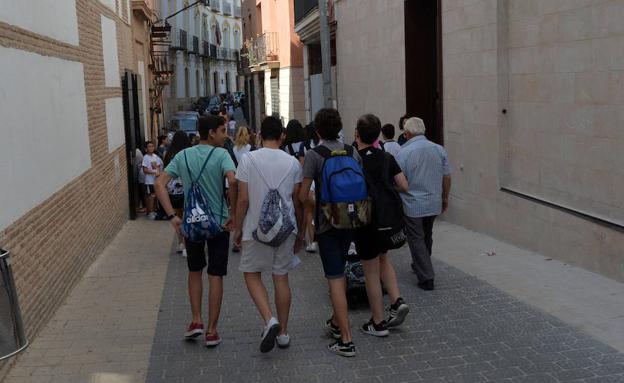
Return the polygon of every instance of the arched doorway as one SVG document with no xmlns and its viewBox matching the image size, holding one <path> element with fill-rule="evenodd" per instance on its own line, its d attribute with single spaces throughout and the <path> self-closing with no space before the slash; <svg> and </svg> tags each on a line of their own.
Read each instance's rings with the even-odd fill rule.
<svg viewBox="0 0 624 383">
<path fill-rule="evenodd" d="M 225 71 L 226 93 L 230 93 L 230 73 Z"/>
<path fill-rule="evenodd" d="M 216 70 L 213 74 L 213 76 L 214 94 L 217 95 L 220 93 L 219 90 L 219 86 L 218 82 L 219 78 L 218 73 Z"/>
</svg>

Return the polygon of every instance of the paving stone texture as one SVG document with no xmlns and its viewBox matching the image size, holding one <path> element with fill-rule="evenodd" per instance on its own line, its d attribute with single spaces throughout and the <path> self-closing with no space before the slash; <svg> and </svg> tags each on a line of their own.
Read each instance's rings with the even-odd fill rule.
<svg viewBox="0 0 624 383">
<path fill-rule="evenodd" d="M 350 313 L 358 355 L 350 359 L 332 355 L 325 349 L 331 340 L 325 333 L 323 325 L 331 313 L 329 298 L 318 255 L 302 254 L 302 263 L 290 276 L 293 299 L 289 329 L 292 346 L 288 349 L 275 349 L 267 354 L 259 353 L 261 320 L 246 290 L 241 274 L 238 270 L 239 255 L 231 254 L 219 329 L 223 343 L 213 350 L 204 347 L 202 342 L 186 342 L 181 337 L 190 317 L 190 310 L 187 297 L 185 260 L 173 254 L 170 259 L 146 381 L 150 383 L 229 382 L 430 382 L 525 382 L 529 383 L 572 382 L 604 383 L 624 382 L 624 355 L 561 321 L 518 300 L 482 281 L 439 261 L 434 262 L 437 274 L 435 291 L 425 292 L 415 287 L 415 276 L 410 272 L 408 250 L 404 248 L 392 254 L 403 296 L 412 309 L 403 326 L 384 338 L 376 338 L 360 333 L 356 328 L 370 316 L 366 305 Z"/>
</svg>

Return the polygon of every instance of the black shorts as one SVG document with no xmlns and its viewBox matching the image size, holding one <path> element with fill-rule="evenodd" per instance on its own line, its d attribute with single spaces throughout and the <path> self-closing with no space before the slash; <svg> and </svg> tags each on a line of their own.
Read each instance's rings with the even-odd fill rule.
<svg viewBox="0 0 624 383">
<path fill-rule="evenodd" d="M 155 193 L 154 185 L 149 184 L 145 184 L 145 189 L 147 197 L 148 196 L 154 195 Z"/>
<path fill-rule="evenodd" d="M 230 233 L 225 231 L 208 240 L 200 242 L 193 242 L 186 240 L 187 260 L 189 271 L 194 272 L 201 271 L 208 265 L 207 274 L 215 276 L 226 276 L 227 270 L 229 251 L 229 239 Z M 206 262 L 206 257 L 205 248 L 207 247 L 208 262 Z"/>
<path fill-rule="evenodd" d="M 358 258 L 362 260 L 372 260 L 381 254 L 385 253 L 389 250 L 381 246 L 382 241 L 379 240 L 377 231 L 373 224 L 364 227 L 356 229 L 354 235 L 354 240 L 356 247 Z"/>
<path fill-rule="evenodd" d="M 170 199 L 172 207 L 175 209 L 183 209 L 184 207 L 184 194 L 169 194 Z"/>
</svg>

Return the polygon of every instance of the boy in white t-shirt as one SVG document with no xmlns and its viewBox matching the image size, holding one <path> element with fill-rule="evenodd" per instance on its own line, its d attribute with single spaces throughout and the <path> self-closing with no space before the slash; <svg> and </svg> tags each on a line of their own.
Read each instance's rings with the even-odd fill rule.
<svg viewBox="0 0 624 383">
<path fill-rule="evenodd" d="M 261 352 L 269 352 L 277 342 L 278 347 L 288 347 L 290 340 L 287 329 L 291 297 L 287 273 L 301 262 L 296 255 L 303 247 L 303 236 L 298 233 L 297 228 L 302 226 L 302 207 L 297 195 L 302 179 L 301 166 L 297 160 L 280 149 L 283 135 L 283 128 L 279 119 L 267 116 L 261 125 L 261 132 L 263 147 L 244 156 L 238 166 L 236 176 L 238 183 L 238 195 L 236 221 L 236 240 L 242 243 L 242 252 L 239 269 L 243 272 L 248 291 L 262 317 L 264 329 L 260 348 Z M 271 189 L 277 189 L 283 202 L 284 214 L 295 226 L 291 234 L 276 248 L 254 239 L 254 231 L 258 230 L 258 223 L 265 198 Z M 268 294 L 261 277 L 261 272 L 272 272 L 274 286 L 277 320 L 273 315 L 270 307 Z M 261 236 L 256 231 L 256 239 Z"/>
<path fill-rule="evenodd" d="M 153 142 L 147 140 L 146 147 L 147 153 L 144 155 L 142 165 L 145 176 L 145 182 L 147 206 L 147 210 L 149 218 L 153 219 L 156 217 L 155 206 L 155 191 L 154 186 L 156 178 L 160 175 L 163 167 L 163 162 L 160 157 L 154 154 L 155 146 Z"/>
</svg>

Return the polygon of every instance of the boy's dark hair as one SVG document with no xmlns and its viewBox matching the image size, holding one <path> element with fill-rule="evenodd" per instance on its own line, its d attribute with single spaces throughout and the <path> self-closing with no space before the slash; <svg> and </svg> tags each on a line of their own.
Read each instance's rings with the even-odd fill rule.
<svg viewBox="0 0 624 383">
<path fill-rule="evenodd" d="M 314 143 L 315 145 L 318 144 L 319 139 L 315 129 L 314 127 L 314 123 L 310 122 L 304 129 L 305 135 L 305 139 L 310 141 Z"/>
<path fill-rule="evenodd" d="M 373 144 L 379 137 L 381 130 L 381 123 L 378 117 L 372 114 L 365 114 L 358 119 L 356 129 L 359 135 L 361 141 L 366 144 Z"/>
<path fill-rule="evenodd" d="M 260 130 L 260 134 L 263 140 L 269 140 L 276 141 L 280 140 L 284 130 L 280 119 L 270 116 L 264 119 L 261 124 Z"/>
<path fill-rule="evenodd" d="M 314 126 L 316 131 L 321 138 L 325 140 L 335 140 L 339 138 L 339 133 L 342 129 L 342 121 L 339 113 L 336 109 L 330 108 L 321 108 L 316 114 L 314 120 Z"/>
<path fill-rule="evenodd" d="M 391 124 L 388 123 L 388 124 L 383 125 L 383 127 L 381 129 L 383 136 L 387 139 L 394 139 L 395 135 L 395 127 Z"/>
<path fill-rule="evenodd" d="M 304 129 L 299 121 L 295 119 L 293 119 L 288 122 L 286 129 L 286 137 L 284 143 L 286 145 L 303 141 L 305 137 Z"/>
<path fill-rule="evenodd" d="M 404 126 L 405 120 L 409 119 L 408 118 L 408 115 L 406 114 L 402 116 L 401 115 L 399 122 L 399 128 L 400 130 L 404 130 Z"/>
<path fill-rule="evenodd" d="M 199 125 L 198 129 L 200 140 L 207 140 L 209 136 L 209 133 L 211 130 L 216 131 L 220 127 L 225 125 L 225 119 L 220 116 L 216 116 L 211 115 L 207 116 L 201 116 L 199 119 Z"/>
<path fill-rule="evenodd" d="M 145 147 L 147 148 L 148 145 L 151 144 L 153 145 L 154 143 L 153 141 L 149 140 L 145 142 Z"/>
</svg>

